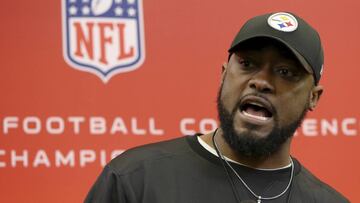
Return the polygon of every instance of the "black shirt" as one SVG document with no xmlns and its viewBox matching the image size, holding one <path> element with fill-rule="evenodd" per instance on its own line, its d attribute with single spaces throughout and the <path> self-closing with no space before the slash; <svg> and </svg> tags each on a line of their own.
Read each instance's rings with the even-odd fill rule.
<svg viewBox="0 0 360 203">
<path fill-rule="evenodd" d="M 250 193 L 231 171 L 229 175 L 235 186 L 232 186 L 220 160 L 201 146 L 197 140 L 196 136 L 189 136 L 134 148 L 127 151 L 115 158 L 106 166 L 86 197 L 85 202 L 157 203 L 228 203 L 237 202 L 235 195 L 238 195 L 241 202 L 256 202 L 256 198 Z M 286 202 L 302 202 L 306 203 L 317 202 L 348 202 L 344 197 L 329 186 L 316 178 L 294 158 L 294 178 L 291 186 L 285 195 L 273 200 L 261 200 L 265 203 Z M 271 196 L 276 195 L 283 191 L 288 182 L 290 174 L 290 168 L 274 171 L 261 171 L 236 164 L 231 164 L 254 192 L 262 196 Z"/>
</svg>

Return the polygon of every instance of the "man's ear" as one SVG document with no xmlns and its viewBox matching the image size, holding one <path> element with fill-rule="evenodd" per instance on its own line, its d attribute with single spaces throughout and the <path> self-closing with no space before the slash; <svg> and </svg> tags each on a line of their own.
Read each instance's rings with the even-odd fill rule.
<svg viewBox="0 0 360 203">
<path fill-rule="evenodd" d="M 315 85 L 311 91 L 309 99 L 310 100 L 309 103 L 309 110 L 312 111 L 314 110 L 323 92 L 323 86 L 319 85 Z"/>
<path fill-rule="evenodd" d="M 222 72 L 221 81 L 223 82 L 225 77 L 228 65 L 227 61 L 226 63 L 225 61 L 222 66 Z"/>
</svg>

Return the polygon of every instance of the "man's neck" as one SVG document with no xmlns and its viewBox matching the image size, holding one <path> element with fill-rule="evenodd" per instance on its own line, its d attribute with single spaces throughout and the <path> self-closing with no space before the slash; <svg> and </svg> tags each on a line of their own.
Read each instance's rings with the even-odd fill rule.
<svg viewBox="0 0 360 203">
<path fill-rule="evenodd" d="M 223 136 L 223 132 L 219 129 L 215 137 L 215 141 L 221 154 L 233 160 L 253 168 L 258 168 L 271 169 L 283 167 L 289 165 L 290 161 L 290 147 L 291 139 L 287 140 L 281 147 L 277 152 L 265 158 L 254 158 L 246 156 L 241 155 L 231 148 L 225 140 Z M 212 141 L 213 133 L 210 133 L 202 136 L 201 135 L 201 139 L 207 143 L 207 144 L 213 148 L 215 148 Z"/>
</svg>

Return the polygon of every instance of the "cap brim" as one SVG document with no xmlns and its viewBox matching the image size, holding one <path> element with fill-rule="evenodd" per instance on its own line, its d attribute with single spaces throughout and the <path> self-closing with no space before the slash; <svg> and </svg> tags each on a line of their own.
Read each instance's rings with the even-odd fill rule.
<svg viewBox="0 0 360 203">
<path fill-rule="evenodd" d="M 236 47 L 238 47 L 238 45 L 248 40 L 256 38 L 268 38 L 273 39 L 285 45 L 296 57 L 302 65 L 306 71 L 312 74 L 314 74 L 313 70 L 310 65 L 302 55 L 290 45 L 286 42 L 276 37 L 267 35 L 257 35 L 255 36 L 250 37 L 252 38 L 248 38 L 241 40 L 231 47 L 228 51 L 230 52 L 234 52 Z"/>
</svg>

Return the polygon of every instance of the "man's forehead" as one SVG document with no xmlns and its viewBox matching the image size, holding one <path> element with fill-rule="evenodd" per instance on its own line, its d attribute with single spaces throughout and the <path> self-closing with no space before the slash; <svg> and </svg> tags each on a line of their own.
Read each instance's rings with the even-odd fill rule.
<svg viewBox="0 0 360 203">
<path fill-rule="evenodd" d="M 262 37 L 258 37 L 250 39 L 249 39 L 238 44 L 233 50 L 235 53 L 243 51 L 260 51 L 266 49 L 272 49 L 278 53 L 281 56 L 289 60 L 292 60 L 307 72 L 308 72 L 313 75 L 313 71 L 312 69 L 305 59 L 300 55 L 296 55 L 297 52 L 292 50 L 287 46 L 283 43 L 278 40 L 272 38 Z"/>
</svg>

